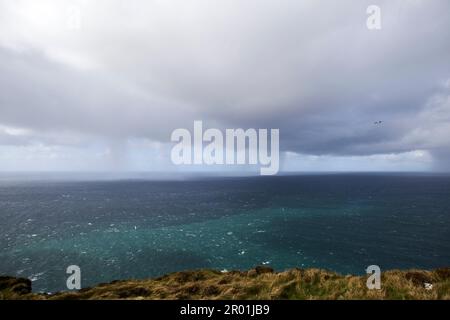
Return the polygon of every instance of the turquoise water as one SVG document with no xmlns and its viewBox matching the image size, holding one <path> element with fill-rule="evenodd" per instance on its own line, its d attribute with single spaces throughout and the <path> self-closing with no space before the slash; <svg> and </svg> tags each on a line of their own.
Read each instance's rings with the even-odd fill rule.
<svg viewBox="0 0 450 320">
<path fill-rule="evenodd" d="M 83 287 L 118 279 L 152 277 L 174 271 L 197 268 L 236 269 L 247 269 L 260 264 L 266 264 L 280 270 L 292 267 L 321 267 L 344 273 L 362 274 L 368 265 L 377 263 L 382 269 L 401 268 L 432 268 L 450 265 L 450 177 L 431 175 L 317 175 L 164 181 L 19 181 L 9 180 L 0 182 L 0 273 L 31 278 L 35 289 L 41 291 L 65 290 L 67 266 L 74 264 L 81 267 Z"/>
</svg>

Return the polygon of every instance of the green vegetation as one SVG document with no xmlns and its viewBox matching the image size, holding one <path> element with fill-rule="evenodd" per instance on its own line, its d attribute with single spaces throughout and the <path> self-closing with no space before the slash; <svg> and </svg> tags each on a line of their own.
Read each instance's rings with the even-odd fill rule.
<svg viewBox="0 0 450 320">
<path fill-rule="evenodd" d="M 366 286 L 366 276 L 342 275 L 328 271 L 317 269 L 293 269 L 277 273 L 267 267 L 257 267 L 248 271 L 232 271 L 223 273 L 215 270 L 198 270 L 173 273 L 157 278 L 145 280 L 128 280 L 114 281 L 108 284 L 103 284 L 73 292 L 62 292 L 49 295 L 31 292 L 31 281 L 24 279 L 20 279 L 9 277 L 0 277 L 0 298 L 9 299 L 421 299 L 450 299 L 450 268 L 443 268 L 432 271 L 415 270 L 405 271 L 395 270 L 384 272 L 381 277 L 382 285 L 380 290 L 369 290 Z M 432 288 L 426 288 L 425 283 L 432 283 Z"/>
</svg>

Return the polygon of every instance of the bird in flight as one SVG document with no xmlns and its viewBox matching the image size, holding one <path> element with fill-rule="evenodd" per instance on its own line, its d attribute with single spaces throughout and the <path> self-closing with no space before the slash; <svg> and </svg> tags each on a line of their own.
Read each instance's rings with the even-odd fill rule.
<svg viewBox="0 0 450 320">
<path fill-rule="evenodd" d="M 382 121 L 377 121 L 373 123 L 376 125 L 382 124 Z"/>
</svg>

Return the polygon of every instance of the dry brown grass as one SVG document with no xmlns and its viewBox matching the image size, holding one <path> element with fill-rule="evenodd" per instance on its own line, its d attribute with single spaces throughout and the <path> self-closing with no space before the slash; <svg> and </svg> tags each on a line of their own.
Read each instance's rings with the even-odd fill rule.
<svg viewBox="0 0 450 320">
<path fill-rule="evenodd" d="M 213 270 L 202 270 L 179 272 L 153 279 L 117 281 L 107 284 L 101 284 L 92 288 L 88 288 L 75 292 L 63 292 L 50 295 L 34 294 L 25 290 L 24 279 L 19 286 L 11 280 L 0 282 L 0 288 L 3 298 L 12 299 L 399 299 L 450 299 L 450 267 L 431 271 L 416 270 L 402 271 L 396 270 L 384 272 L 382 276 L 382 290 L 369 290 L 366 286 L 366 276 L 343 275 L 319 269 L 293 269 L 277 273 L 266 267 L 259 267 L 245 272 L 237 271 L 223 273 Z M 429 290 L 425 289 L 424 282 L 433 283 L 433 288 Z"/>
</svg>

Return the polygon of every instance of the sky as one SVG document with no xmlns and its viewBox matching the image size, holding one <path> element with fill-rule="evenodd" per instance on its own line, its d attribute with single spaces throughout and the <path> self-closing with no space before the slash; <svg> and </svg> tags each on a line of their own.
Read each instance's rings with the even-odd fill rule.
<svg viewBox="0 0 450 320">
<path fill-rule="evenodd" d="M 227 171 L 252 172 L 253 166 L 224 167 L 176 166 L 170 161 L 171 133 L 178 128 L 192 129 L 195 119 L 211 128 L 276 128 L 280 130 L 281 172 L 312 171 L 450 171 L 450 2 L 446 0 L 333 1 L 329 0 L 97 0 L 0 0 L 0 171 Z M 368 5 L 380 7 L 380 30 L 367 28 Z"/>
</svg>

